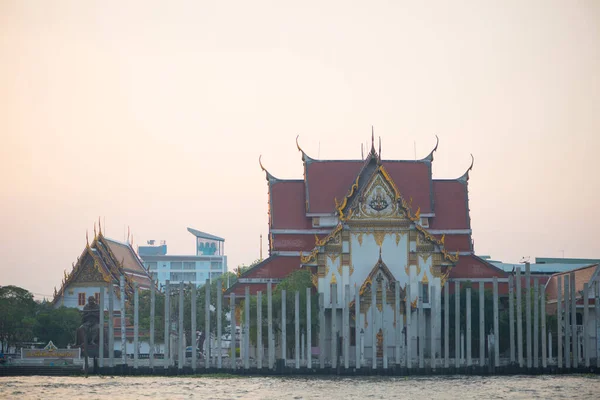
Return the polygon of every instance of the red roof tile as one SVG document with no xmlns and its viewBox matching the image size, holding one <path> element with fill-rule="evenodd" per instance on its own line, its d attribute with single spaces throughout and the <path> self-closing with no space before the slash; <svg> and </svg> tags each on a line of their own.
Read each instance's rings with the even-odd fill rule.
<svg viewBox="0 0 600 400">
<path fill-rule="evenodd" d="M 429 225 L 431 229 L 470 229 L 468 214 L 468 203 L 467 184 L 457 180 L 433 180 L 434 207 L 435 217 L 431 219 Z"/>
<path fill-rule="evenodd" d="M 471 236 L 467 234 L 446 234 L 445 237 L 444 247 L 447 251 L 451 252 L 455 252 L 457 251 L 462 252 L 471 251 Z M 440 234 L 436 234 L 435 237 L 441 240 L 442 235 Z"/>
<path fill-rule="evenodd" d="M 300 256 L 280 256 L 276 255 L 268 258 L 254 267 L 243 275 L 242 278 L 272 278 L 279 279 L 284 278 L 292 272 L 300 268 Z"/>
<path fill-rule="evenodd" d="M 450 270 L 449 278 L 451 279 L 464 278 L 462 279 L 470 278 L 474 279 L 481 278 L 492 278 L 495 276 L 499 278 L 503 278 L 507 277 L 507 273 L 478 257 L 473 255 L 466 255 L 464 256 L 460 256 L 457 264 Z"/>
<path fill-rule="evenodd" d="M 332 213 L 335 208 L 335 197 L 339 201 L 346 196 L 351 186 L 355 181 L 365 161 L 358 160 L 346 161 L 315 161 L 309 162 L 306 168 L 306 178 L 308 189 L 309 213 Z"/>
<path fill-rule="evenodd" d="M 432 213 L 431 202 L 431 165 L 429 162 L 415 161 L 383 161 L 382 163 L 402 196 L 408 203 L 412 197 L 412 208 L 414 213 L 420 207 L 421 213 Z"/>
<path fill-rule="evenodd" d="M 299 180 L 293 181 L 277 181 L 270 184 L 270 188 L 272 221 L 272 228 L 289 229 L 301 229 L 312 228 L 312 223 L 311 219 L 306 217 L 305 208 L 305 190 L 304 181 Z"/>
</svg>

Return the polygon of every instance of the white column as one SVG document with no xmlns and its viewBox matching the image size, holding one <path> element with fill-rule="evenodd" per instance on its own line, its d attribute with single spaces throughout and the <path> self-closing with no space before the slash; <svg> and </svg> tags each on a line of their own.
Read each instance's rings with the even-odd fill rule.
<svg viewBox="0 0 600 400">
<path fill-rule="evenodd" d="M 250 331 L 250 297 L 249 286 L 246 285 L 245 290 L 244 313 L 244 321 L 245 319 L 244 328 L 244 368 L 249 370 L 249 353 Z"/>
<path fill-rule="evenodd" d="M 164 315 L 164 355 L 163 364 L 165 369 L 168 369 L 170 362 L 169 363 L 170 355 L 169 349 L 170 345 L 170 281 L 166 279 L 165 286 L 165 295 L 164 304 L 165 308 Z"/>
<path fill-rule="evenodd" d="M 542 358 L 542 367 L 545 368 L 547 367 L 547 344 L 546 339 L 547 335 L 546 322 L 546 303 L 545 292 L 545 288 L 542 284 L 541 289 L 540 303 L 541 325 L 541 336 Z"/>
<path fill-rule="evenodd" d="M 179 300 L 178 339 L 178 369 L 182 371 L 185 361 L 185 337 L 183 329 L 184 309 L 184 284 L 182 280 L 179 284 Z"/>
<path fill-rule="evenodd" d="M 350 317 L 349 312 L 350 288 L 347 283 L 344 288 L 345 290 L 343 304 L 343 320 L 344 330 L 343 334 L 344 356 L 344 365 L 345 369 L 349 369 L 350 337 L 350 325 L 349 321 Z"/>
<path fill-rule="evenodd" d="M 321 370 L 324 369 L 325 363 L 325 355 L 326 347 L 325 343 L 326 329 L 325 312 L 324 293 L 320 292 L 318 295 L 319 297 L 318 302 L 319 300 L 319 365 Z"/>
<path fill-rule="evenodd" d="M 125 306 L 126 302 L 125 295 L 125 284 L 124 277 L 122 274 L 120 277 L 120 293 L 121 297 L 120 301 L 121 317 L 120 319 L 121 323 L 121 360 L 122 364 L 127 364 L 126 345 L 127 340 L 126 337 L 126 332 L 125 317 L 126 319 Z"/>
<path fill-rule="evenodd" d="M 562 319 L 563 317 L 561 300 L 562 283 L 562 279 L 560 275 L 556 276 L 557 282 L 557 365 L 559 369 L 562 368 L 563 362 L 563 350 L 562 346 L 563 328 Z M 552 342 L 549 340 L 550 348 L 552 347 Z"/>
<path fill-rule="evenodd" d="M 406 286 L 405 300 L 406 306 L 406 364 L 408 369 L 412 369 L 412 319 L 411 298 L 410 281 Z"/>
<path fill-rule="evenodd" d="M 500 366 L 499 344 L 500 340 L 499 329 L 499 320 L 498 299 L 499 295 L 498 290 L 498 282 L 497 277 L 493 276 L 493 299 L 494 327 L 494 344 L 495 366 L 498 367 Z"/>
<path fill-rule="evenodd" d="M 419 281 L 418 286 L 418 299 L 417 303 L 418 307 L 418 321 L 417 325 L 418 333 L 419 341 L 418 339 L 419 347 L 419 368 L 424 368 L 424 354 L 426 338 L 425 337 L 425 324 L 426 324 L 423 311 L 423 283 Z"/>
<path fill-rule="evenodd" d="M 306 308 L 307 338 L 307 344 L 306 348 L 307 348 L 306 360 L 307 360 L 306 364 L 308 368 L 312 368 L 312 343 L 311 308 L 311 287 L 306 288 Z"/>
<path fill-rule="evenodd" d="M 387 349 L 388 340 L 387 339 L 388 334 L 387 330 L 386 317 L 385 319 L 386 312 L 385 314 L 387 303 L 387 293 L 386 282 L 382 280 L 381 284 L 382 294 L 381 322 L 381 327 L 383 335 L 383 339 L 382 343 L 383 349 L 382 353 L 383 363 L 383 368 L 386 369 L 388 368 Z"/>
<path fill-rule="evenodd" d="M 222 368 L 222 300 L 223 296 L 222 289 L 222 282 L 220 278 L 217 281 L 216 305 L 217 341 L 217 368 L 220 369 Z M 205 328 L 205 340 L 208 344 L 206 349 L 210 349 L 210 330 Z M 208 352 L 204 357 L 208 357 L 209 350 Z"/>
<path fill-rule="evenodd" d="M 360 340 L 361 336 L 360 332 L 361 330 L 360 325 L 361 327 L 360 318 L 360 297 L 359 290 L 355 285 L 355 359 L 355 364 L 357 369 L 360 369 L 361 365 L 361 351 Z"/>
<path fill-rule="evenodd" d="M 455 285 L 455 320 L 454 324 L 455 330 L 455 367 L 458 368 L 460 367 L 460 282 L 456 280 Z"/>
<path fill-rule="evenodd" d="M 257 345 L 257 365 L 258 369 L 262 369 L 263 365 L 263 354 L 262 331 L 262 292 L 258 290 L 257 295 L 257 337 L 256 341 Z"/>
<path fill-rule="evenodd" d="M 534 368 L 539 368 L 539 280 L 536 276 L 534 279 L 534 313 L 533 336 L 533 364 Z"/>
<path fill-rule="evenodd" d="M 192 358 L 191 365 L 193 371 L 196 371 L 197 365 L 197 343 L 196 341 L 197 337 L 196 333 L 197 329 L 197 307 L 196 284 L 190 282 L 191 290 L 191 329 L 190 336 L 192 351 Z M 210 336 L 205 336 L 205 341 L 210 341 Z"/>
<path fill-rule="evenodd" d="M 331 364 L 333 368 L 337 368 L 337 357 L 338 359 L 337 348 L 338 345 L 337 338 L 337 285 L 338 284 L 334 283 L 330 285 L 330 292 L 332 297 L 331 306 Z"/>
<path fill-rule="evenodd" d="M 509 277 L 509 329 L 510 351 L 510 362 L 514 364 L 516 360 L 515 353 L 515 340 L 514 323 L 515 319 L 514 306 L 514 278 L 511 274 Z"/>
<path fill-rule="evenodd" d="M 376 297 L 377 285 L 377 281 L 373 280 L 371 288 L 371 321 L 370 325 L 371 327 L 372 349 L 372 369 L 377 369 L 377 337 L 376 339 L 377 329 L 376 307 L 377 301 Z"/>
<path fill-rule="evenodd" d="M 395 363 L 399 366 L 401 362 L 401 348 L 402 322 L 402 318 L 400 314 L 400 282 L 396 281 L 394 286 L 395 294 L 395 308 L 394 306 L 395 320 Z M 355 320 L 358 321 L 358 319 Z M 358 337 L 358 335 L 355 336 Z"/>
<path fill-rule="evenodd" d="M 449 328 L 450 322 L 449 315 L 450 311 L 449 298 L 449 286 L 450 284 L 447 280 L 444 285 L 444 368 L 449 368 L 449 350 L 450 346 L 449 339 Z"/>
<path fill-rule="evenodd" d="M 523 340 L 522 317 L 522 304 L 521 300 L 522 294 L 521 283 L 521 268 L 517 266 L 516 271 L 516 281 L 517 317 L 517 356 L 520 368 L 523 368 L 524 364 L 523 349 Z"/>
<path fill-rule="evenodd" d="M 300 368 L 300 320 L 299 316 L 300 312 L 300 302 L 299 291 L 295 291 L 295 311 L 294 315 L 295 319 L 295 336 L 294 334 L 295 342 L 295 368 L 298 369 Z"/>
<path fill-rule="evenodd" d="M 436 347 L 437 325 L 437 319 L 436 292 L 435 287 L 432 286 L 431 289 L 430 301 L 431 305 L 430 314 L 430 343 L 431 349 L 430 354 L 431 360 L 430 364 L 432 369 L 436 369 Z"/>
<path fill-rule="evenodd" d="M 134 368 L 138 370 L 139 364 L 138 360 L 139 352 L 139 341 L 138 343 L 139 337 L 139 293 L 138 284 L 134 282 Z"/>
<path fill-rule="evenodd" d="M 584 283 L 583 298 L 583 305 L 584 309 L 583 318 L 583 345 L 585 361 L 585 367 L 590 367 L 589 344 L 588 331 L 587 326 L 589 319 L 589 293 L 588 282 Z"/>
<path fill-rule="evenodd" d="M 104 323 L 105 301 L 105 291 L 103 287 L 101 287 L 100 290 L 99 307 L 100 311 L 99 316 L 99 339 L 98 364 L 101 369 L 104 365 L 104 345 L 105 341 L 104 332 Z"/>
<path fill-rule="evenodd" d="M 526 295 L 526 319 L 526 340 L 527 362 L 527 368 L 532 368 L 532 337 L 531 314 L 531 295 L 532 297 L 531 288 L 530 264 L 525 262 L 525 273 L 526 279 L 525 283 Z"/>
<path fill-rule="evenodd" d="M 206 278 L 204 287 L 205 291 L 205 344 L 206 342 L 205 367 L 206 369 L 210 368 L 211 345 L 210 336 L 211 338 L 210 319 L 210 280 Z M 216 296 L 221 296 L 222 294 L 220 291 Z M 233 354 L 232 359 L 235 358 L 235 354 Z M 232 334 L 236 333 L 235 332 L 235 325 L 234 330 Z M 221 351 L 219 347 L 219 355 Z"/>
<path fill-rule="evenodd" d="M 230 294 L 230 298 L 231 330 L 230 328 L 231 335 L 230 346 L 231 358 L 230 356 L 231 362 L 231 367 L 234 371 L 237 367 L 236 342 L 236 328 L 237 326 L 236 315 L 235 293 L 231 292 Z"/>
<path fill-rule="evenodd" d="M 154 280 L 151 285 L 150 292 L 150 330 L 149 347 L 150 345 L 149 354 L 149 365 L 151 370 L 153 370 L 154 366 L 155 328 L 155 318 L 156 296 L 156 290 Z"/>
<path fill-rule="evenodd" d="M 286 342 L 287 336 L 286 305 L 286 291 L 285 289 L 281 291 L 281 359 L 283 359 L 285 365 L 287 366 L 286 360 L 287 350 L 287 344 Z"/>
<path fill-rule="evenodd" d="M 471 367 L 472 365 L 471 343 L 472 339 L 471 316 L 471 289 L 469 286 L 466 290 L 466 361 L 467 367 Z"/>
</svg>

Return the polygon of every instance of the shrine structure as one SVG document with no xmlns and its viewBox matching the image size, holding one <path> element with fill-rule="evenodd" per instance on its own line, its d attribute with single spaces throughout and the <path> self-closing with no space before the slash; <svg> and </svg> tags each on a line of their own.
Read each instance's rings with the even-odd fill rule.
<svg viewBox="0 0 600 400">
<path fill-rule="evenodd" d="M 439 353 L 441 342 L 441 309 L 442 289 L 448 279 L 505 277 L 505 273 L 486 261 L 474 255 L 468 197 L 468 181 L 473 162 L 463 175 L 454 179 L 433 179 L 432 162 L 438 143 L 426 157 L 418 160 L 382 160 L 381 155 L 381 141 L 376 152 L 373 134 L 368 156 L 359 160 L 316 160 L 307 155 L 296 142 L 304 165 L 304 179 L 285 180 L 276 178 L 260 164 L 266 175 L 269 191 L 269 257 L 240 276 L 238 282 L 227 291 L 240 298 L 248 285 L 252 294 L 266 290 L 267 281 L 276 283 L 298 268 L 309 268 L 313 274 L 313 283 L 317 291 L 324 294 L 327 324 L 332 318 L 332 283 L 336 283 L 337 291 L 334 302 L 353 307 L 356 290 L 360 295 L 360 318 L 349 322 L 353 326 L 358 323 L 364 333 L 364 346 L 380 353 L 382 332 L 392 332 L 397 321 L 394 312 L 395 286 L 400 285 L 402 325 L 412 330 L 409 337 L 416 339 L 419 325 L 426 325 L 427 336 L 431 331 L 430 310 L 435 308 L 435 352 Z M 418 321 L 417 313 L 412 313 L 412 320 L 407 323 L 404 303 L 416 309 L 418 301 L 423 301 L 424 318 Z M 342 312 L 338 309 L 335 315 L 337 326 L 342 326 Z M 383 321 L 383 306 L 387 315 L 395 316 Z M 351 345 L 358 345 L 357 338 L 352 336 Z M 428 344 L 426 352 L 432 351 Z"/>
</svg>

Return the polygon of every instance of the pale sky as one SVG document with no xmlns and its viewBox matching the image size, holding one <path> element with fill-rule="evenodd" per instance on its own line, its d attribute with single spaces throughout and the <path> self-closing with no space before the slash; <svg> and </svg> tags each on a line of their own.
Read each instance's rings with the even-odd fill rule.
<svg viewBox="0 0 600 400">
<path fill-rule="evenodd" d="M 267 185 L 257 157 L 279 178 L 302 178 L 303 168 L 294 137 L 311 157 L 329 159 L 360 158 L 360 145 L 370 140 L 371 124 L 381 139 L 384 159 L 414 159 L 426 156 L 440 137 L 433 167 L 434 178 L 455 178 L 465 173 L 473 153 L 476 162 L 468 183 L 475 253 L 517 263 L 524 256 L 600 257 L 598 240 L 600 188 L 598 152 L 600 148 L 600 2 L 595 0 L 461 1 L 106 1 L 48 1 L 0 0 L 0 284 L 20 285 L 39 295 L 50 295 L 85 247 L 85 233 L 100 216 L 106 220 L 106 236 L 123 240 L 125 226 L 130 226 L 136 244 L 165 239 L 170 253 L 193 254 L 195 244 L 187 226 L 225 237 L 230 269 L 258 258 L 260 233 L 267 253 Z"/>
</svg>

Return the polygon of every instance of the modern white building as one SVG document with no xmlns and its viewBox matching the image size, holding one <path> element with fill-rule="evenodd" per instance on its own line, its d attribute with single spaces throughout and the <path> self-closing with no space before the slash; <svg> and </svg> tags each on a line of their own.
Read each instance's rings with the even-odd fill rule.
<svg viewBox="0 0 600 400">
<path fill-rule="evenodd" d="M 211 234 L 188 228 L 189 232 L 195 236 L 196 242 L 196 255 L 173 255 L 167 254 L 167 245 L 163 240 L 158 246 L 153 239 L 149 241 L 147 246 L 138 246 L 138 253 L 143 262 L 144 266 L 157 284 L 160 289 L 168 279 L 172 283 L 189 282 L 199 285 L 204 284 L 207 279 L 212 280 L 223 274 L 227 269 L 227 258 L 224 253 L 224 245 L 225 239 Z"/>
</svg>

